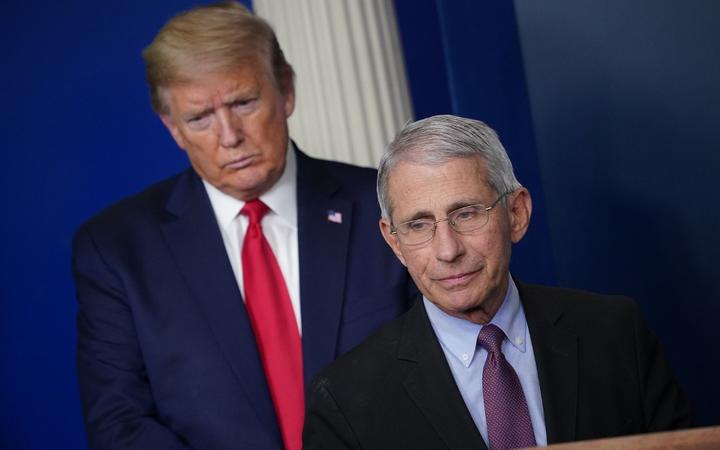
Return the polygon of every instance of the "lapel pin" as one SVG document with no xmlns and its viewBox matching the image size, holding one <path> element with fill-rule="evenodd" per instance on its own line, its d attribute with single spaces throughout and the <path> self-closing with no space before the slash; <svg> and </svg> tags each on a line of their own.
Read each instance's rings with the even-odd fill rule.
<svg viewBox="0 0 720 450">
<path fill-rule="evenodd" d="M 329 210 L 328 209 L 327 215 L 327 219 L 328 221 L 333 223 L 340 224 L 342 223 L 342 213 L 337 211 Z"/>
</svg>

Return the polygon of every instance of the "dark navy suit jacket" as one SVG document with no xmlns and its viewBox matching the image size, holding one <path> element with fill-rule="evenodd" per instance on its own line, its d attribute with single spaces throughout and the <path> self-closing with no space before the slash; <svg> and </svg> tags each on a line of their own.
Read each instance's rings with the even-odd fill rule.
<svg viewBox="0 0 720 450">
<path fill-rule="evenodd" d="M 111 207 L 85 223 L 76 234 L 73 251 L 73 270 L 79 303 L 77 363 L 87 434 L 92 448 L 168 449 L 173 448 L 223 449 L 282 449 L 276 418 L 246 312 L 209 199 L 200 178 L 189 169 Z M 306 380 L 338 356 L 360 342 L 376 328 L 406 310 L 415 291 L 411 281 L 381 237 L 377 224 L 379 213 L 375 193 L 375 171 L 311 158 L 297 151 L 297 188 L 303 359 Z M 328 221 L 329 210 L 342 213 L 342 223 Z"/>
</svg>

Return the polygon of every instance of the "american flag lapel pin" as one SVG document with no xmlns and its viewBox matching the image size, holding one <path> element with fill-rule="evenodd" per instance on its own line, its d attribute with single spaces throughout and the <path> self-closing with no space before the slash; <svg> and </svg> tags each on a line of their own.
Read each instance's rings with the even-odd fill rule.
<svg viewBox="0 0 720 450">
<path fill-rule="evenodd" d="M 327 219 L 328 221 L 333 223 L 340 224 L 342 223 L 342 213 L 337 211 L 332 210 L 328 210 L 327 213 Z"/>
</svg>

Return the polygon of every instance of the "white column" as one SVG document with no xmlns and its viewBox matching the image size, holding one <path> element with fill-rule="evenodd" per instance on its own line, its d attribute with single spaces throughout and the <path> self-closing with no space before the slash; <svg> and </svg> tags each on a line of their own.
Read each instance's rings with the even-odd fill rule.
<svg viewBox="0 0 720 450">
<path fill-rule="evenodd" d="M 286 57 L 296 72 L 296 109 L 290 120 L 290 134 L 302 149 L 313 156 L 342 161 L 364 166 L 376 167 L 387 143 L 402 126 L 413 117 L 402 52 L 392 0 L 253 0 L 255 12 L 272 24 Z"/>
</svg>

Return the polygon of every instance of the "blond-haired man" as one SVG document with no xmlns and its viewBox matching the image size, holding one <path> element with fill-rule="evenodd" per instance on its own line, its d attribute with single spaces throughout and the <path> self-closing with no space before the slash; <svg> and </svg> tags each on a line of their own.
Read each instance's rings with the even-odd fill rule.
<svg viewBox="0 0 720 450">
<path fill-rule="evenodd" d="M 406 308 L 412 283 L 375 231 L 379 212 L 374 195 L 374 171 L 307 157 L 289 140 L 287 122 L 295 106 L 294 75 L 269 25 L 236 3 L 226 2 L 196 8 L 170 19 L 143 53 L 153 107 L 179 147 L 187 153 L 191 168 L 103 211 L 79 228 L 73 246 L 73 268 L 79 302 L 77 363 L 87 431 L 91 448 L 165 449 L 176 448 L 221 449 L 299 449 L 304 406 L 304 380 Z"/>
</svg>

